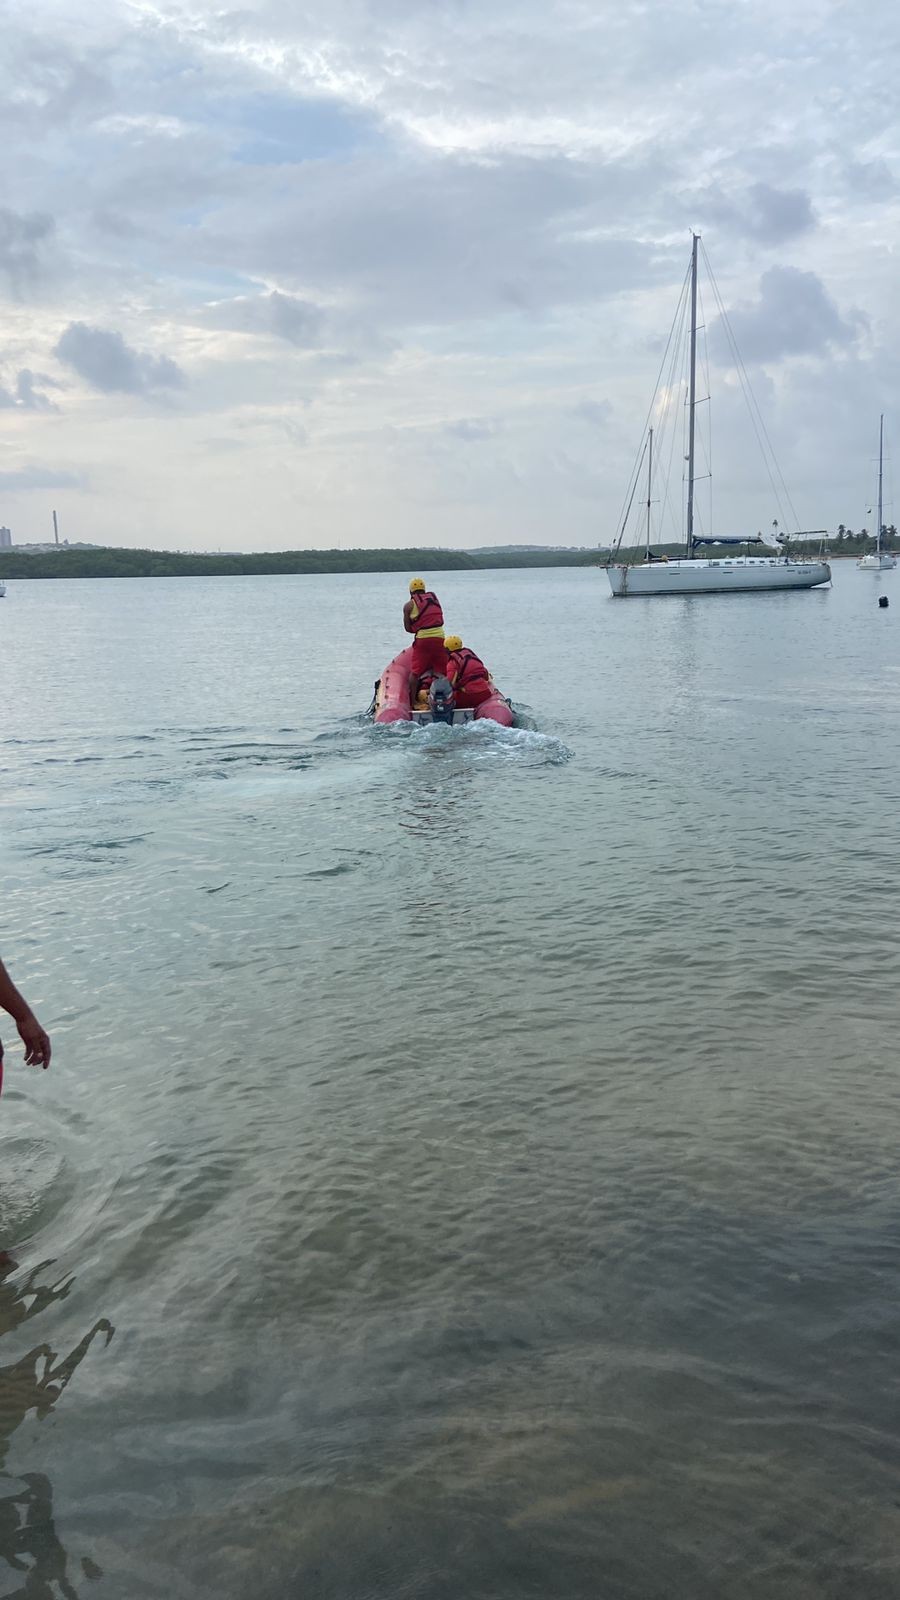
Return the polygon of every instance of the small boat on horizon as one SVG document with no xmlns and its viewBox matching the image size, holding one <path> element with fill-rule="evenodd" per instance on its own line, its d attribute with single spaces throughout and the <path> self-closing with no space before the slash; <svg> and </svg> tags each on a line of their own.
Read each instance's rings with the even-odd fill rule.
<svg viewBox="0 0 900 1600">
<path fill-rule="evenodd" d="M 873 571 L 887 571 L 895 569 L 897 565 L 897 559 L 893 552 L 882 549 L 883 520 L 883 431 L 884 415 L 881 413 L 879 428 L 879 454 L 876 537 L 876 548 L 874 552 L 868 552 L 860 558 L 857 564 L 858 570 Z"/>
<path fill-rule="evenodd" d="M 780 544 L 771 544 L 759 534 L 750 538 L 713 538 L 711 527 L 704 536 L 695 531 L 696 433 L 697 387 L 698 234 L 692 234 L 691 263 L 682 288 L 660 371 L 657 390 L 663 425 L 671 428 L 668 456 L 671 462 L 675 440 L 674 394 L 680 393 L 683 380 L 678 377 L 679 357 L 683 351 L 689 306 L 687 427 L 688 431 L 684 557 L 656 559 L 651 550 L 653 427 L 632 473 L 613 556 L 621 550 L 645 456 L 647 460 L 646 551 L 642 562 L 611 561 L 606 568 L 613 597 L 758 591 L 780 589 L 809 589 L 832 581 L 828 561 L 793 558 L 781 553 Z M 761 433 L 753 409 L 747 376 L 735 346 L 728 319 L 704 251 L 722 322 L 729 338 L 758 439 Z M 762 545 L 769 554 L 697 557 L 694 551 L 704 546 L 742 546 Z M 763 453 L 771 479 L 773 463 Z M 664 509 L 670 504 L 667 491 L 661 499 Z M 769 441 L 763 425 L 761 437 Z"/>
</svg>

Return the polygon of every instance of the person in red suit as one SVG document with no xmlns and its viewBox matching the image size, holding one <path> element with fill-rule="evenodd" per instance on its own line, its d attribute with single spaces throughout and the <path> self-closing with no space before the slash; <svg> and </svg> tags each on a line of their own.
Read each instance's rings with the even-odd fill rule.
<svg viewBox="0 0 900 1600">
<path fill-rule="evenodd" d="M 460 709 L 473 709 L 491 697 L 493 690 L 488 669 L 476 654 L 464 646 L 459 636 L 451 635 L 445 639 L 447 658 L 446 674 L 455 692 L 455 704 Z"/>
<path fill-rule="evenodd" d="M 444 639 L 443 612 L 437 597 L 428 589 L 421 578 L 413 578 L 409 585 L 410 598 L 403 607 L 404 629 L 415 636 L 412 651 L 412 674 L 415 681 L 411 686 L 411 697 L 414 701 L 419 678 L 428 671 L 437 676 L 446 675 L 447 657 Z"/>
</svg>

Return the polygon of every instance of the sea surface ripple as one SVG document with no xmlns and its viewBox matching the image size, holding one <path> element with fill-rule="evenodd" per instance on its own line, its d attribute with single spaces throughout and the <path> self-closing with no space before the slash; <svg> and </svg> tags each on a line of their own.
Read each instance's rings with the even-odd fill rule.
<svg viewBox="0 0 900 1600">
<path fill-rule="evenodd" d="M 393 576 L 13 583 L 1 604 L 3 956 L 54 1036 L 51 1072 L 28 1073 L 8 1027 L 0 1226 L 0 1593 L 69 1598 L 420 1600 L 887 1600 L 900 1592 L 900 1426 L 896 1361 L 900 1263 L 896 1022 L 900 763 L 900 611 L 875 607 L 893 581 L 837 563 L 834 589 L 815 593 L 613 602 L 598 571 L 430 574 L 449 618 L 523 710 L 521 728 L 376 729 L 361 716 L 380 668 L 399 646 L 403 583 Z"/>
</svg>

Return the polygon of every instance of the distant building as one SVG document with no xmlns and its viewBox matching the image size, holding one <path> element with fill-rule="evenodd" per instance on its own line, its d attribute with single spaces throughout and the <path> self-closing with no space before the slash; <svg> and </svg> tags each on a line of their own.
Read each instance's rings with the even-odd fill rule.
<svg viewBox="0 0 900 1600">
<path fill-rule="evenodd" d="M 105 547 L 83 542 L 75 542 L 71 543 L 67 540 L 62 540 L 58 543 L 49 542 L 21 544 L 15 547 L 20 554 L 39 554 L 67 549 L 84 550 L 100 549 Z"/>
<path fill-rule="evenodd" d="M 4 526 L 0 528 L 0 548 L 10 548 L 12 545 L 12 539 L 11 530 Z"/>
</svg>

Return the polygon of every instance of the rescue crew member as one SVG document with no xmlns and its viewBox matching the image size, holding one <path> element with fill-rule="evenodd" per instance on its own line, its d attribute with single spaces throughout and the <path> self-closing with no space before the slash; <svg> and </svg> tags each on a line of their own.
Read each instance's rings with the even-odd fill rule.
<svg viewBox="0 0 900 1600">
<path fill-rule="evenodd" d="M 428 591 L 422 578 L 413 578 L 409 584 L 410 599 L 403 605 L 404 630 L 414 635 L 412 662 L 412 673 L 417 679 L 429 668 L 435 675 L 445 675 L 447 658 L 444 640 L 443 613 L 439 601 L 432 591 Z"/>
<path fill-rule="evenodd" d="M 454 634 L 446 637 L 447 664 L 446 675 L 454 689 L 456 706 L 461 709 L 474 709 L 494 694 L 488 669 L 473 651 L 463 646 L 461 638 Z"/>
</svg>

